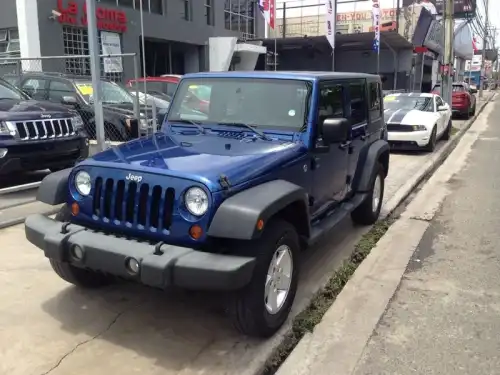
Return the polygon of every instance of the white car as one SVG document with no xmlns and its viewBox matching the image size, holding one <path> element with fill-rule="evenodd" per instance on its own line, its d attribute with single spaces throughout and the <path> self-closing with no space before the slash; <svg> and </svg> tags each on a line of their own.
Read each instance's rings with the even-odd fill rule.
<svg viewBox="0 0 500 375">
<path fill-rule="evenodd" d="M 384 96 L 384 112 L 385 122 L 387 126 L 388 140 L 392 148 L 411 149 L 423 149 L 427 151 L 432 152 L 435 148 L 437 141 L 441 139 L 445 140 L 449 139 L 452 127 L 452 111 L 449 104 L 445 103 L 439 95 L 428 93 L 395 93 Z"/>
</svg>

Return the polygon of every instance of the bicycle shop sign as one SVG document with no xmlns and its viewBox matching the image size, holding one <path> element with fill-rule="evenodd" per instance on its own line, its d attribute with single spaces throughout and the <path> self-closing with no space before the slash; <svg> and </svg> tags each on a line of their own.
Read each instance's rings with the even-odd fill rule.
<svg viewBox="0 0 500 375">
<path fill-rule="evenodd" d="M 97 28 L 100 30 L 106 30 L 121 33 L 127 31 L 127 18 L 125 12 L 121 10 L 102 7 L 96 7 Z M 57 0 L 57 10 L 60 14 L 58 18 L 59 23 L 64 24 L 78 26 L 87 26 L 87 12 L 85 3 L 79 6 L 79 4 L 75 1 L 69 1 L 64 4 L 64 0 Z"/>
</svg>

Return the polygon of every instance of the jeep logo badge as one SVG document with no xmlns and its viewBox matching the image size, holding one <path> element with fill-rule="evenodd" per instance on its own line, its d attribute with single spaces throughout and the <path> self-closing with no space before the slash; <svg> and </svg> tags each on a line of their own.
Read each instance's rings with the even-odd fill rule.
<svg viewBox="0 0 500 375">
<path fill-rule="evenodd" d="M 43 119 L 50 119 L 52 116 L 49 114 L 42 114 L 40 117 Z"/>
<path fill-rule="evenodd" d="M 142 181 L 143 177 L 139 175 L 134 175 L 130 173 L 125 177 L 126 180 L 136 182 L 136 183 L 140 183 Z"/>
</svg>

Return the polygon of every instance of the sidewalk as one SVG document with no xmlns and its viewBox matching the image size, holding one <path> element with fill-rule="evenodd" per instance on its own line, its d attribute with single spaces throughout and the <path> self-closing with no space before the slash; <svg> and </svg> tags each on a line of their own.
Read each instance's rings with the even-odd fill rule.
<svg viewBox="0 0 500 375">
<path fill-rule="evenodd" d="M 401 216 L 391 227 L 356 271 L 312 334 L 306 335 L 279 369 L 276 375 L 435 375 L 485 375 L 500 374 L 500 251 L 495 250 L 500 239 L 500 131 L 497 125 L 500 117 L 500 99 L 489 104 L 444 163 L 423 187 Z"/>
<path fill-rule="evenodd" d="M 488 128 L 474 144 L 466 166 L 448 182 L 452 193 L 446 197 L 440 211 L 432 221 L 409 264 L 399 289 L 379 323 L 356 368 L 354 375 L 397 374 L 443 374 L 448 375 L 470 374 L 479 375 L 500 374 L 500 251 L 498 247 L 500 240 L 500 129 L 496 124 L 500 116 L 500 105 L 496 104 L 488 119 Z"/>
</svg>

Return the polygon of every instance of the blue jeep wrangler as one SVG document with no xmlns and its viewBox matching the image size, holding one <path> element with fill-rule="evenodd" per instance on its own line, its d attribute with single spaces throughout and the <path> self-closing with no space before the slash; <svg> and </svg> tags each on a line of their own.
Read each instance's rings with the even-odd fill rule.
<svg viewBox="0 0 500 375">
<path fill-rule="evenodd" d="M 175 94 L 161 132 L 106 150 L 80 163 L 76 167 L 49 175 L 39 189 L 38 200 L 53 205 L 65 204 L 55 219 L 37 215 L 28 217 L 25 224 L 27 239 L 45 252 L 54 270 L 63 280 L 82 287 L 100 287 L 119 277 L 162 289 L 171 286 L 192 289 L 230 292 L 229 312 L 237 328 L 247 335 L 266 337 L 277 331 L 287 318 L 296 293 L 299 273 L 299 253 L 319 239 L 349 214 L 356 223 L 372 225 L 379 216 L 389 164 L 389 148 L 386 138 L 380 77 L 372 75 L 353 73 L 308 72 L 298 73 L 276 72 L 221 72 L 184 75 Z M 200 85 L 211 91 L 208 115 L 185 106 L 191 89 Z"/>
</svg>

